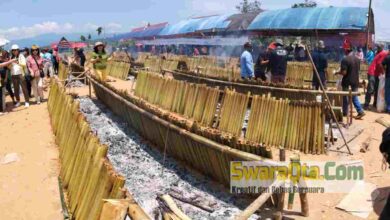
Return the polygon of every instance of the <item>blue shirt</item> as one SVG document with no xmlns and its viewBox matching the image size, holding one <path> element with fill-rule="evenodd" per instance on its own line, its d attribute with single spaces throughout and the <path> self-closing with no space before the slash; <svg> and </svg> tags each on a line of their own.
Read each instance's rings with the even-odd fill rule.
<svg viewBox="0 0 390 220">
<path fill-rule="evenodd" d="M 254 71 L 253 58 L 250 52 L 246 50 L 242 53 L 240 60 L 241 70 L 241 77 L 247 78 L 255 76 L 254 75 Z"/>
<path fill-rule="evenodd" d="M 366 56 L 366 60 L 369 66 L 373 61 L 375 56 L 375 55 L 373 51 L 371 50 L 369 50 Z"/>
<path fill-rule="evenodd" d="M 42 57 L 43 59 L 49 62 L 52 62 L 53 61 L 53 57 L 51 53 L 44 53 Z"/>
</svg>

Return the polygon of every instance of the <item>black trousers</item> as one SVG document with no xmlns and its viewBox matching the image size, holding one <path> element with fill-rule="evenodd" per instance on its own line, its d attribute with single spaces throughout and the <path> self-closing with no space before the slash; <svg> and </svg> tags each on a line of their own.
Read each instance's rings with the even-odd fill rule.
<svg viewBox="0 0 390 220">
<path fill-rule="evenodd" d="M 5 94 L 5 86 L 0 86 L 0 112 L 5 112 L 6 110 Z"/>
</svg>

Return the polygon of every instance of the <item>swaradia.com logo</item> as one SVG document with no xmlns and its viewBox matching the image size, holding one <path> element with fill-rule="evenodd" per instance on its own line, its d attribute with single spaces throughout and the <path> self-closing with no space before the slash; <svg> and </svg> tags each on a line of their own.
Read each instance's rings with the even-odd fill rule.
<svg viewBox="0 0 390 220">
<path fill-rule="evenodd" d="M 362 161 L 326 161 L 322 162 L 318 161 L 282 162 L 266 161 L 236 161 L 230 163 L 231 193 L 240 194 L 247 194 L 269 192 L 276 193 L 280 192 L 333 193 L 344 193 L 349 192 L 355 185 L 364 182 L 364 166 Z"/>
</svg>

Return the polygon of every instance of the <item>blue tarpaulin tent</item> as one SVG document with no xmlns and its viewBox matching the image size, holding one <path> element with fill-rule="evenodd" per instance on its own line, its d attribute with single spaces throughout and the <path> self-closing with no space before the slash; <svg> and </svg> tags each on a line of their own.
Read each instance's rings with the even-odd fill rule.
<svg viewBox="0 0 390 220">
<path fill-rule="evenodd" d="M 204 30 L 221 29 L 226 29 L 229 25 L 231 21 L 227 19 L 234 14 L 226 14 L 228 15 L 213 16 L 198 18 L 194 18 L 186 20 L 181 21 L 175 24 L 167 26 L 161 31 L 159 35 L 162 36 L 175 35 L 191 33 L 200 31 Z"/>
<path fill-rule="evenodd" d="M 112 39 L 114 40 L 127 39 L 139 39 L 152 38 L 158 36 L 159 34 L 168 24 L 166 21 L 165 23 L 161 23 L 152 25 L 150 25 L 143 27 L 136 28 L 131 31 L 131 32 L 114 36 Z"/>
<path fill-rule="evenodd" d="M 260 30 L 258 31 L 267 30 L 365 30 L 368 22 L 368 8 L 352 7 L 330 7 L 326 8 L 294 8 L 279 10 L 264 11 L 257 16 L 249 26 L 247 30 Z"/>
</svg>

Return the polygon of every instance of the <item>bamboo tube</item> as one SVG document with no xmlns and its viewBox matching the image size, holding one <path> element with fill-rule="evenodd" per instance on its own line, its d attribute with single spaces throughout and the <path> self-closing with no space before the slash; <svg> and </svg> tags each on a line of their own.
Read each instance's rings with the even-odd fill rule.
<svg viewBox="0 0 390 220">
<path fill-rule="evenodd" d="M 129 205 L 129 200 L 111 200 L 113 199 L 105 200 L 107 199 L 103 200 L 103 208 L 99 218 L 99 220 L 121 220 L 125 219 Z"/>
<path fill-rule="evenodd" d="M 177 206 L 173 200 L 169 195 L 163 195 L 158 197 L 161 202 L 163 202 L 166 207 L 179 219 L 184 220 L 190 220 L 190 218 L 181 211 Z"/>
</svg>

